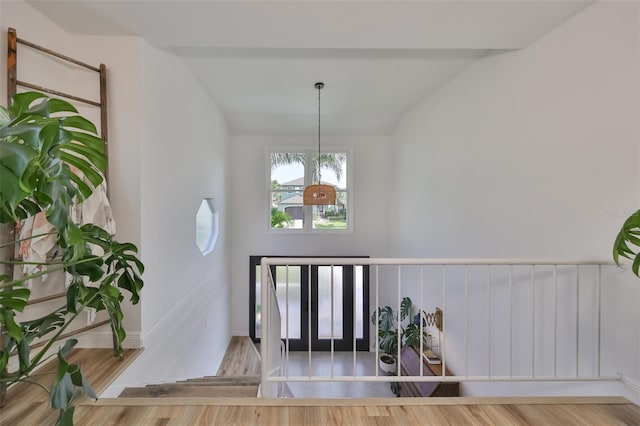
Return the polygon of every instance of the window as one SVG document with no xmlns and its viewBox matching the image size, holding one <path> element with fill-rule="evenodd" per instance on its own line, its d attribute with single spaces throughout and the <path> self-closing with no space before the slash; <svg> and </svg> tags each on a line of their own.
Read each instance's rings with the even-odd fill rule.
<svg viewBox="0 0 640 426">
<path fill-rule="evenodd" d="M 269 198 L 269 218 L 271 230 L 285 230 L 322 231 L 331 230 L 344 231 L 350 228 L 349 188 L 348 163 L 349 156 L 347 151 L 332 151 L 321 153 L 321 183 L 333 185 L 336 189 L 337 198 L 336 205 L 320 206 L 303 206 L 303 192 L 305 187 L 318 182 L 318 154 L 310 150 L 273 150 L 268 153 L 268 160 L 270 170 L 268 186 Z"/>
<path fill-rule="evenodd" d="M 213 251 L 218 235 L 218 213 L 215 208 L 213 199 L 204 197 L 196 214 L 196 244 L 203 256 Z"/>
</svg>

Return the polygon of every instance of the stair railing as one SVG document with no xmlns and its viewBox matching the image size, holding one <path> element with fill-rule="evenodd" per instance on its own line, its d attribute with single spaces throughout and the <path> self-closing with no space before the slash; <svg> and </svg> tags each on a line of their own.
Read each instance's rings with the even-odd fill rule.
<svg viewBox="0 0 640 426">
<path fill-rule="evenodd" d="M 262 258 L 262 282 L 269 284 L 262 287 L 262 321 L 263 396 L 274 397 L 278 395 L 276 386 L 272 391 L 269 385 L 290 382 L 460 382 L 592 382 L 615 381 L 622 383 L 637 383 L 640 379 L 633 371 L 616 364 L 619 354 L 633 351 L 633 343 L 638 337 L 633 327 L 625 327 L 625 319 L 616 307 L 623 306 L 638 316 L 638 303 L 640 290 L 625 278 L 631 274 L 621 271 L 610 262 L 565 260 L 479 259 L 293 258 Z M 281 355 L 282 339 L 287 340 L 281 333 L 281 316 L 270 266 L 321 266 L 344 265 L 368 266 L 372 278 L 369 290 L 371 308 L 390 304 L 396 312 L 400 311 L 402 297 L 411 294 L 415 306 L 427 312 L 437 308 L 442 312 L 438 348 L 442 366 L 440 375 L 427 375 L 421 367 L 418 375 L 408 376 L 399 371 L 390 377 L 374 367 L 375 373 L 368 375 L 356 375 L 356 360 L 359 354 L 353 341 L 353 374 L 336 374 L 332 364 L 325 375 L 312 375 L 311 361 L 316 355 L 308 351 L 308 375 L 289 375 L 287 346 Z M 379 342 L 375 328 L 365 317 L 366 332 L 371 334 L 370 349 L 378 354 Z M 398 351 L 397 365 L 401 365 L 402 352 Z M 335 362 L 331 344 L 331 360 L 322 362 Z M 602 303 L 606 295 L 606 313 Z M 425 331 L 421 320 L 420 331 Z"/>
<path fill-rule="evenodd" d="M 261 378 L 260 395 L 268 397 L 277 397 L 283 385 L 273 379 L 277 377 L 282 377 L 283 368 L 281 367 L 283 360 L 283 353 L 281 350 L 282 341 L 280 336 L 281 320 L 275 285 L 268 266 L 265 267 L 265 260 L 263 260 L 261 271 L 261 282 L 266 284 L 262 286 L 261 297 L 261 317 L 262 321 L 261 336 Z"/>
</svg>

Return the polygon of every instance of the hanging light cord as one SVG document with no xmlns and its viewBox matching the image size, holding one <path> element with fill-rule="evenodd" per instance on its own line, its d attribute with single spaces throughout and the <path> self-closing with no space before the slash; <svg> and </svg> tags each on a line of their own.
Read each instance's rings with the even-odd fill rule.
<svg viewBox="0 0 640 426">
<path fill-rule="evenodd" d="M 320 92 L 324 85 L 323 83 L 319 82 L 315 86 L 318 90 L 318 185 L 322 184 L 321 183 L 321 151 L 320 147 L 321 133 L 321 101 Z"/>
</svg>

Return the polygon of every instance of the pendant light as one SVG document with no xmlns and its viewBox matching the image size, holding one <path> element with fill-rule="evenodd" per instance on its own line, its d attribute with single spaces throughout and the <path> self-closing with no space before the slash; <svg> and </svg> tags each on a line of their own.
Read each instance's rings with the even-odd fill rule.
<svg viewBox="0 0 640 426">
<path fill-rule="evenodd" d="M 315 87 L 318 91 L 318 174 L 318 180 L 316 184 L 309 185 L 304 189 L 303 198 L 303 205 L 330 205 L 336 203 L 336 191 L 334 186 L 322 184 L 321 179 L 321 170 L 322 166 L 321 159 L 321 150 L 320 101 L 320 92 L 324 85 L 322 82 L 315 83 Z"/>
</svg>

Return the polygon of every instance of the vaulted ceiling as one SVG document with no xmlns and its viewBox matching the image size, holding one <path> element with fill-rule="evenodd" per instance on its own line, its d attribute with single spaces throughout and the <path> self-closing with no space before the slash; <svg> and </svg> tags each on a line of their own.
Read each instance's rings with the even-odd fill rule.
<svg viewBox="0 0 640 426">
<path fill-rule="evenodd" d="M 593 1 L 457 0 L 438 1 L 292 0 L 285 1 L 129 0 L 29 0 L 30 4 L 72 34 L 138 35 L 152 45 L 181 57 L 223 111 L 234 134 L 294 135 L 315 133 L 317 116 L 317 92 L 313 86 L 317 80 L 327 84 L 322 92 L 323 133 L 341 135 L 383 135 L 391 132 L 403 114 L 489 50 L 520 49 L 528 46 L 590 5 Z"/>
</svg>

